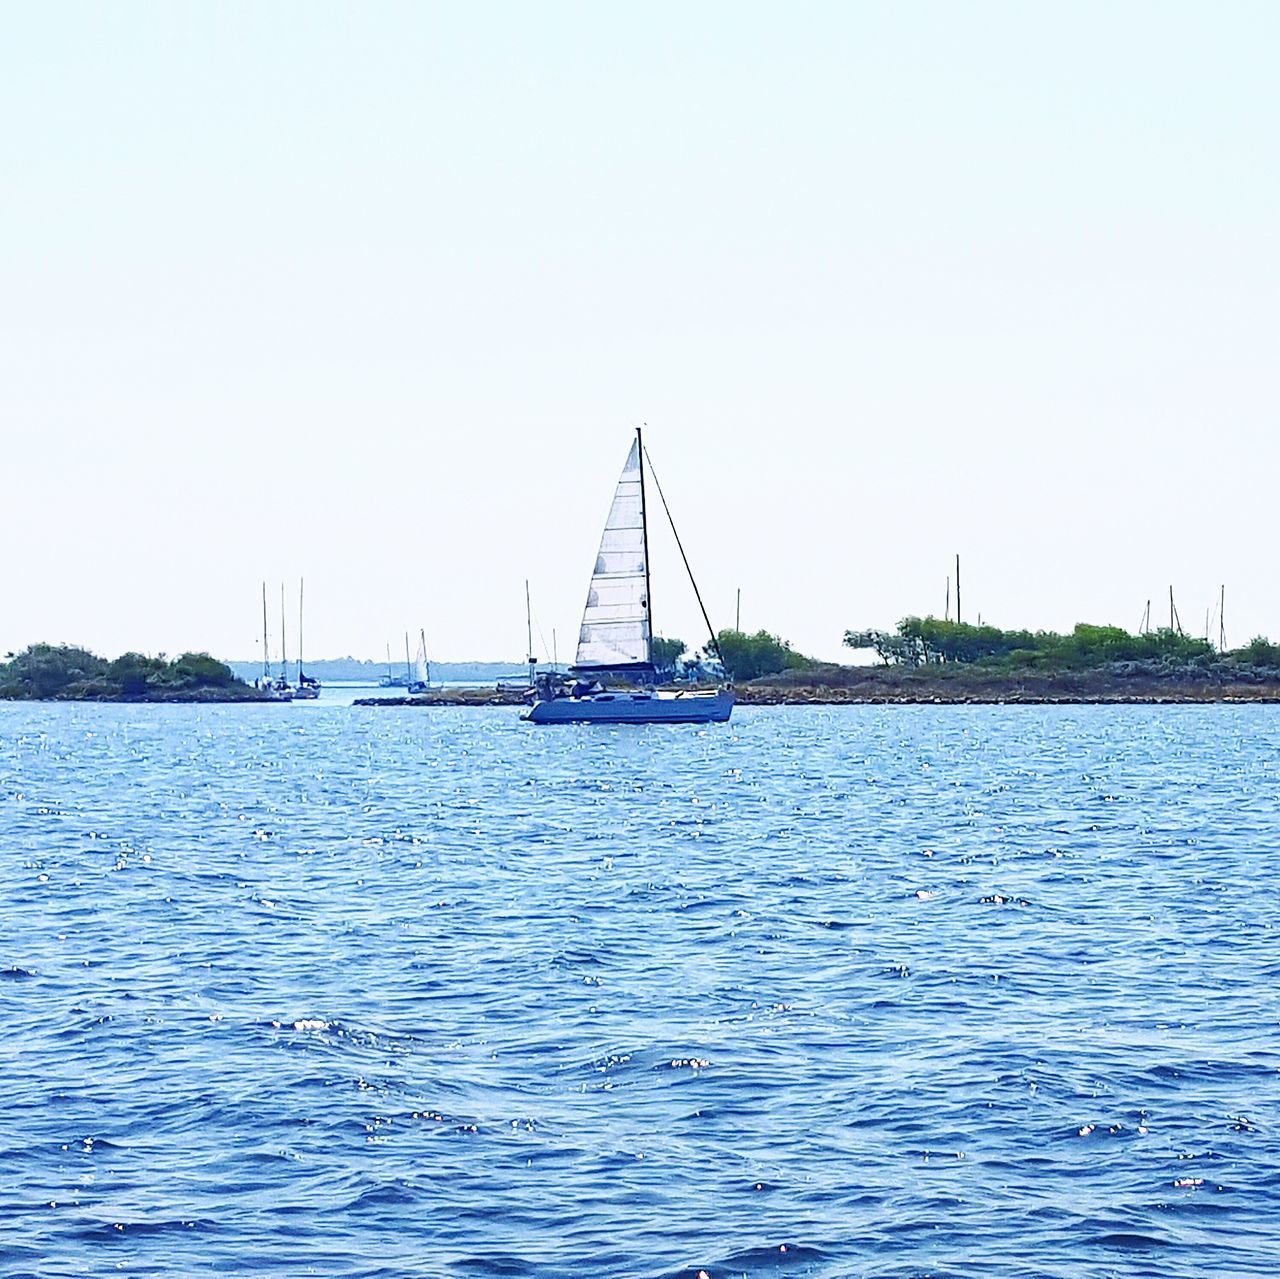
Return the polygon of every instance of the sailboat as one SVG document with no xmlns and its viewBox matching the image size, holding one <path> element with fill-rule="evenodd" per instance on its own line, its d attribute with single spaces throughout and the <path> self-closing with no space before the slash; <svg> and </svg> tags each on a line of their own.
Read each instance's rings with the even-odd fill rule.
<svg viewBox="0 0 1280 1279">
<path fill-rule="evenodd" d="M 271 694 L 274 700 L 292 700 L 292 692 L 285 677 L 285 668 L 282 656 L 281 676 L 277 679 L 272 678 L 268 642 L 268 624 L 266 590 L 265 580 L 262 585 L 263 621 L 263 638 L 262 643 L 263 665 L 262 673 L 255 685 L 265 693 Z"/>
<path fill-rule="evenodd" d="M 568 680 L 552 673 L 537 676 L 534 699 L 523 718 L 537 724 L 581 722 L 624 723 L 700 723 L 728 721 L 735 697 L 731 687 L 688 691 L 658 690 L 652 655 L 652 623 L 645 488 L 646 451 L 638 428 L 612 500 L 591 580 L 575 658 Z M 631 688 L 611 689 L 604 686 L 607 680 L 625 680 Z"/>
<path fill-rule="evenodd" d="M 430 685 L 430 670 L 426 652 L 425 631 L 420 628 L 420 640 L 415 657 L 412 669 L 409 673 L 407 691 L 411 694 L 417 694 L 429 691 Z"/>
<path fill-rule="evenodd" d="M 285 700 L 293 700 L 294 691 L 288 680 L 288 666 L 285 609 L 285 584 L 281 582 L 281 635 L 282 639 L 281 648 L 280 672 L 272 686 L 279 696 Z"/>
<path fill-rule="evenodd" d="M 405 687 L 408 682 L 407 675 L 397 675 L 393 673 L 389 642 L 386 646 L 386 656 L 387 674 L 379 679 L 379 687 Z M 407 632 L 406 634 L 406 648 L 407 646 Z"/>
<path fill-rule="evenodd" d="M 294 698 L 306 700 L 316 700 L 320 697 L 321 684 L 319 680 L 304 674 L 302 651 L 303 627 L 303 602 L 304 580 L 300 578 L 299 589 L 299 617 L 297 671 L 297 686 L 294 692 Z"/>
</svg>

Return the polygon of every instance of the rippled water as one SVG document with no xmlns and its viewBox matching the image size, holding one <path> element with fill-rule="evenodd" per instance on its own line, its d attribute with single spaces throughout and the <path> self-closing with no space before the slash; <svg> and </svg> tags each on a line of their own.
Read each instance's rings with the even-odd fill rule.
<svg viewBox="0 0 1280 1279">
<path fill-rule="evenodd" d="M 506 710 L 0 706 L 0 1271 L 7 1275 L 180 1274 L 599 1276 L 1272 1276 L 1280 1269 L 1279 916 L 1280 711 L 1261 707 L 740 709 L 729 727 L 533 728 Z"/>
</svg>

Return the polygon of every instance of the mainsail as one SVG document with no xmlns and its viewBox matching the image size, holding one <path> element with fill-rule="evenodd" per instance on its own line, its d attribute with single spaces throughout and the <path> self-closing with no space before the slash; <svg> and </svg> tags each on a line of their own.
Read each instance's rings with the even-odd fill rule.
<svg viewBox="0 0 1280 1279">
<path fill-rule="evenodd" d="M 429 683 L 430 676 L 429 671 L 429 664 L 426 652 L 425 631 L 420 630 L 420 642 L 415 657 L 413 672 L 415 682 L 425 685 Z"/>
<path fill-rule="evenodd" d="M 644 496 L 639 438 L 632 445 L 618 483 L 602 537 L 581 626 L 575 664 L 577 668 L 614 669 L 649 665 L 651 658 Z"/>
</svg>

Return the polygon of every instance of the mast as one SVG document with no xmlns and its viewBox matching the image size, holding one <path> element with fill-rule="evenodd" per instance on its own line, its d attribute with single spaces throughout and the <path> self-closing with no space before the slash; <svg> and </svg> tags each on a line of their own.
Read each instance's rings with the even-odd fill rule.
<svg viewBox="0 0 1280 1279">
<path fill-rule="evenodd" d="M 955 559 L 955 568 L 956 588 L 955 592 L 956 604 L 956 621 L 957 625 L 961 624 L 962 619 L 961 612 L 961 586 L 960 557 L 957 552 Z"/>
<path fill-rule="evenodd" d="M 1220 590 L 1219 617 L 1219 648 L 1220 652 L 1226 652 L 1225 629 L 1225 620 L 1224 616 L 1225 606 L 1225 585 L 1221 585 Z"/>
<path fill-rule="evenodd" d="M 299 590 L 299 617 L 298 640 L 298 655 L 297 659 L 298 673 L 298 682 L 301 686 L 303 675 L 303 605 L 304 579 L 300 577 Z"/>
<path fill-rule="evenodd" d="M 636 427 L 640 484 L 640 507 L 645 573 L 645 612 L 647 624 L 646 660 L 652 665 L 652 646 L 653 632 L 650 579 L 650 565 L 647 522 L 647 509 L 645 497 L 645 452 L 642 436 L 642 428 Z"/>
<path fill-rule="evenodd" d="M 281 679 L 287 683 L 287 654 L 285 606 L 285 585 L 282 580 L 281 587 L 281 625 L 282 639 L 281 662 Z"/>
<path fill-rule="evenodd" d="M 393 677 L 393 672 L 390 654 L 389 642 L 387 642 L 386 647 L 387 674 L 388 682 L 390 682 Z"/>
<path fill-rule="evenodd" d="M 406 668 L 406 685 L 413 683 L 413 677 L 410 659 L 409 640 L 409 634 L 406 629 L 404 636 L 405 640 Z"/>
<path fill-rule="evenodd" d="M 269 681 L 270 677 L 268 640 L 268 631 L 266 585 L 264 580 L 262 584 L 263 628 L 263 679 Z"/>
<path fill-rule="evenodd" d="M 525 579 L 526 597 L 526 610 L 527 642 L 526 651 L 529 670 L 529 684 L 534 685 L 536 676 L 536 661 L 532 651 L 531 601 L 529 580 Z"/>
<path fill-rule="evenodd" d="M 429 684 L 430 680 L 430 669 L 425 640 L 425 629 L 420 627 L 420 640 L 423 658 L 423 684 Z"/>
</svg>

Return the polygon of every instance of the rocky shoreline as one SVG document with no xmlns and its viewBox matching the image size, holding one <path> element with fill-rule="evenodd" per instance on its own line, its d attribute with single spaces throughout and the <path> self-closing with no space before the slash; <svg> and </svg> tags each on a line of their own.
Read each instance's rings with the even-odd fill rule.
<svg viewBox="0 0 1280 1279">
<path fill-rule="evenodd" d="M 351 705 L 359 707 L 402 707 L 519 706 L 526 704 L 524 695 L 514 691 L 478 688 L 460 688 L 462 689 L 443 690 L 417 695 L 396 695 L 355 699 Z"/>
<path fill-rule="evenodd" d="M 975 678 L 973 672 L 946 676 L 873 670 L 853 681 L 839 684 L 759 681 L 736 686 L 737 704 L 748 706 L 816 705 L 1083 704 L 1135 704 L 1280 703 L 1280 682 L 1237 682 L 1182 678 L 1129 678 L 1088 673 L 1038 677 L 1033 679 Z M 521 706 L 527 699 L 517 691 L 473 688 L 440 691 L 416 696 L 395 696 L 358 699 L 355 706 L 405 707 Z"/>
<path fill-rule="evenodd" d="M 245 692 L 224 688 L 209 689 L 150 691 L 134 694 L 69 690 L 49 696 L 6 693 L 0 694 L 0 702 L 37 702 L 131 704 L 258 704 L 280 702 L 279 698 L 252 688 Z"/>
</svg>

